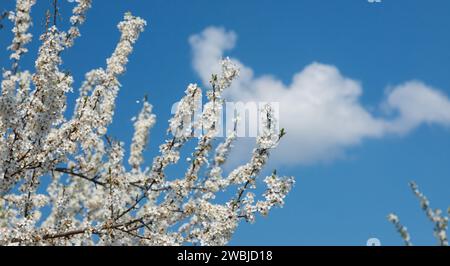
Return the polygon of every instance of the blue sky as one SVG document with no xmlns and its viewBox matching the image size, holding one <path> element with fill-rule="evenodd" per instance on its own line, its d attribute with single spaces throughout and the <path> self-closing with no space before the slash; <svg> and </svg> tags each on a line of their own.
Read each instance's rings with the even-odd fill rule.
<svg viewBox="0 0 450 266">
<path fill-rule="evenodd" d="M 334 1 L 281 1 L 253 0 L 209 1 L 203 0 L 113 1 L 97 0 L 88 14 L 88 21 L 81 29 L 82 36 L 73 48 L 64 54 L 64 66 L 72 72 L 78 86 L 87 71 L 105 65 L 105 60 L 112 52 L 119 36 L 116 26 L 126 10 L 147 20 L 148 26 L 136 45 L 125 75 L 121 78 L 122 88 L 119 94 L 114 122 L 108 133 L 128 144 L 132 133 L 131 117 L 137 113 L 141 106 L 135 102 L 147 94 L 157 116 L 157 125 L 152 129 L 149 149 L 146 153 L 149 164 L 165 135 L 171 107 L 182 95 L 187 84 L 193 82 L 202 83 L 202 74 L 193 67 L 194 53 L 188 39 L 211 26 L 223 27 L 226 32 L 233 31 L 237 38 L 234 49 L 224 52 L 252 69 L 255 77 L 268 74 L 288 88 L 294 76 L 315 61 L 339 70 L 339 76 L 357 81 L 362 94 L 357 99 L 357 106 L 375 118 L 390 122 L 390 114 L 384 113 L 382 107 L 391 91 L 408 81 L 417 80 L 439 92 L 442 99 L 447 99 L 450 94 L 450 18 L 448 14 L 450 2 L 445 0 L 426 1 L 388 0 L 372 4 L 364 0 Z M 350 142 L 334 141 L 331 152 L 339 154 L 322 160 L 318 158 L 329 151 L 326 145 L 314 159 L 283 162 L 281 154 L 267 169 L 278 168 L 279 174 L 294 175 L 297 179 L 296 186 L 288 197 L 284 208 L 274 210 L 269 217 L 260 217 L 255 224 L 241 224 L 230 244 L 237 245 L 365 245 L 368 238 L 378 237 L 383 245 L 401 245 L 401 240 L 385 217 L 390 212 L 395 211 L 411 233 L 413 243 L 428 245 L 436 242 L 432 235 L 433 226 L 425 217 L 407 185 L 408 181 L 415 180 L 431 201 L 433 207 L 445 209 L 450 206 L 450 150 L 449 125 L 448 120 L 425 118 L 402 133 L 370 131 L 351 135 Z M 49 1 L 39 1 L 33 12 L 35 38 L 43 29 L 43 16 Z M 287 154 L 295 159 L 297 149 L 302 159 L 302 145 L 306 141 L 294 142 Z M 30 69 L 38 46 L 34 42 L 25 60 Z M 4 48 L 10 40 L 10 34 L 3 29 L 0 33 L 0 43 Z M 0 10 L 10 7 L 12 1 L 0 0 Z M 426 111 L 422 105 L 412 105 L 412 109 L 420 113 Z M 71 9 L 62 8 L 62 15 L 66 21 Z M 7 60 L 7 54 L 2 47 L 0 51 L 0 60 Z M 320 143 L 308 143 L 312 152 Z M 286 129 L 293 139 L 298 131 Z M 181 168 L 170 170 L 175 174 L 184 172 Z M 69 98 L 72 102 L 77 96 L 76 90 Z M 345 129 L 335 127 L 336 134 Z M 288 125 L 294 126 L 299 123 L 290 121 Z"/>
</svg>

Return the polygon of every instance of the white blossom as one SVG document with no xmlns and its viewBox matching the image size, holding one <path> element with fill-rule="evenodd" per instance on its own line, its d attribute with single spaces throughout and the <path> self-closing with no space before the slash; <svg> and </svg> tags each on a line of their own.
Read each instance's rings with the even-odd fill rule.
<svg viewBox="0 0 450 266">
<path fill-rule="evenodd" d="M 76 0 L 77 4 L 73 9 L 72 13 L 74 14 L 70 17 L 71 26 L 66 36 L 65 41 L 65 45 L 69 47 L 72 46 L 75 39 L 80 36 L 79 26 L 84 23 L 86 19 L 86 15 L 87 11 L 91 8 L 91 4 L 92 0 Z"/>
<path fill-rule="evenodd" d="M 36 3 L 36 0 L 16 0 L 16 9 L 15 13 L 11 13 L 10 18 L 14 23 L 14 27 L 11 31 L 14 33 L 14 37 L 12 43 L 8 48 L 14 52 L 10 56 L 10 58 L 16 60 L 20 60 L 22 54 L 26 53 L 29 50 L 24 46 L 32 40 L 32 34 L 27 32 L 32 23 L 30 14 L 32 6 Z"/>
<path fill-rule="evenodd" d="M 420 191 L 418 186 L 414 181 L 409 183 L 411 189 L 415 196 L 419 199 L 420 205 L 429 220 L 434 223 L 434 235 L 438 241 L 439 246 L 448 246 L 447 230 L 448 228 L 448 217 L 444 216 L 441 210 L 437 209 L 433 210 L 430 206 L 430 203 L 426 196 Z M 394 214 L 388 214 L 388 220 L 393 223 L 407 246 L 412 245 L 410 241 L 410 237 L 407 231 L 406 227 L 400 224 L 398 216 Z M 446 212 L 450 213 L 450 207 Z"/>
<path fill-rule="evenodd" d="M 398 216 L 392 213 L 390 214 L 389 214 L 387 218 L 389 222 L 391 222 L 395 227 L 398 233 L 399 233 L 403 240 L 405 244 L 405 245 L 409 246 L 413 245 L 412 244 L 410 240 L 410 236 L 407 230 L 407 228 L 400 223 Z"/>
<path fill-rule="evenodd" d="M 146 101 L 144 101 L 143 107 L 139 115 L 134 123 L 134 133 L 130 150 L 130 154 L 129 163 L 132 167 L 136 169 L 142 164 L 143 160 L 143 156 L 142 154 L 146 145 L 147 145 L 149 135 L 149 131 L 156 121 L 155 116 L 152 112 L 152 106 Z"/>
<path fill-rule="evenodd" d="M 448 241 L 446 232 L 448 223 L 448 217 L 442 216 L 442 210 L 438 209 L 433 210 L 430 206 L 430 204 L 427 198 L 419 189 L 415 182 L 410 182 L 410 186 L 413 192 L 420 202 L 421 207 L 424 211 L 429 219 L 431 221 L 435 224 L 434 233 L 435 236 L 438 240 L 440 245 L 444 246 L 448 246 Z"/>
<path fill-rule="evenodd" d="M 134 121 L 134 131 L 127 165 L 124 144 L 108 135 L 108 128 L 113 120 L 116 100 L 120 87 L 119 77 L 124 73 L 134 45 L 146 25 L 144 20 L 127 12 L 119 24 L 120 38 L 105 67 L 98 67 L 86 73 L 81 85 L 72 116 L 66 117 L 67 94 L 73 90 L 74 78 L 62 65 L 63 53 L 74 45 L 91 4 L 91 0 L 75 0 L 68 31 L 50 23 L 41 37 L 34 70 L 21 69 L 20 58 L 27 51 L 25 47 L 32 39 L 28 31 L 31 24 L 30 10 L 35 0 L 16 0 L 16 11 L 9 15 L 13 22 L 13 44 L 8 48 L 12 51 L 13 67 L 4 66 L 1 83 L 0 112 L 0 245 L 226 245 L 241 221 L 255 221 L 256 213 L 266 214 L 273 206 L 282 206 L 286 195 L 292 187 L 294 179 L 271 176 L 265 179 L 266 191 L 257 197 L 250 190 L 256 186 L 256 179 L 268 158 L 270 149 L 275 148 L 281 136 L 273 128 L 274 121 L 271 106 L 263 109 L 264 130 L 250 161 L 223 178 L 222 169 L 236 136 L 236 129 L 216 148 L 214 156 L 209 154 L 214 147 L 223 100 L 223 93 L 238 76 L 238 68 L 229 58 L 223 59 L 221 73 L 212 75 L 211 86 L 207 93 L 208 102 L 202 107 L 202 90 L 195 84 L 189 84 L 173 116 L 169 121 L 168 139 L 159 146 L 160 154 L 145 168 L 143 152 L 149 140 L 149 132 L 156 120 L 150 103 L 145 100 L 142 109 Z M 197 140 L 195 151 L 187 156 L 188 168 L 183 176 L 169 176 L 166 169 L 186 154 L 181 152 L 186 143 Z M 219 202 L 214 200 L 217 193 L 224 191 L 236 192 L 236 185 L 240 186 L 236 197 Z M 203 128 L 205 133 L 196 140 L 194 132 Z"/>
</svg>

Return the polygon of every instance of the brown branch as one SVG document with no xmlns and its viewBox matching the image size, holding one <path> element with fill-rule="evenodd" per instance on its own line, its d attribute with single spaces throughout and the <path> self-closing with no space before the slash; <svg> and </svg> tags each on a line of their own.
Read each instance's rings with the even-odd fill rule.
<svg viewBox="0 0 450 266">
<path fill-rule="evenodd" d="M 147 190 L 138 198 L 135 201 L 129 208 L 125 210 L 115 218 L 115 222 L 131 211 L 144 199 L 148 196 L 146 195 L 149 190 L 151 190 L 152 187 L 155 182 L 152 182 Z"/>
<path fill-rule="evenodd" d="M 84 228 L 82 229 L 74 230 L 60 233 L 52 234 L 47 234 L 43 235 L 40 239 L 44 240 L 48 240 L 60 238 L 66 238 L 85 233 L 90 229 L 88 228 Z M 100 231 L 106 230 L 117 229 L 121 227 L 128 226 L 140 221 L 143 218 L 138 218 L 140 219 L 134 219 L 127 222 L 116 224 L 110 226 L 106 225 L 98 229 L 92 231 L 93 234 L 102 234 L 102 232 Z M 11 243 L 15 243 L 25 241 L 22 239 L 13 239 L 12 238 Z"/>
<path fill-rule="evenodd" d="M 73 171 L 69 169 L 65 168 L 55 168 L 54 171 L 67 174 L 74 176 L 79 177 L 83 179 L 87 180 L 94 183 L 94 184 L 102 186 L 106 186 L 106 183 L 102 182 L 97 180 L 97 177 L 91 178 L 90 178 L 83 174 L 76 172 Z"/>
<path fill-rule="evenodd" d="M 57 0 L 53 0 L 53 25 L 55 26 L 57 25 L 57 21 L 58 11 L 59 10 L 57 4 Z"/>
</svg>

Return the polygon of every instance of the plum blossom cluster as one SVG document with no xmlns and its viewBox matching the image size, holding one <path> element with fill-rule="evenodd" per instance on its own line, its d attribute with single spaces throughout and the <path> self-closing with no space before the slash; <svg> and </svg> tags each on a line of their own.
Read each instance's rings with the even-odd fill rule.
<svg viewBox="0 0 450 266">
<path fill-rule="evenodd" d="M 439 209 L 433 209 L 430 207 L 430 203 L 426 196 L 420 191 L 418 185 L 414 182 L 410 182 L 409 184 L 412 191 L 419 201 L 422 209 L 425 213 L 427 217 L 434 225 L 434 235 L 437 240 L 440 246 L 448 246 L 449 244 L 447 235 L 448 221 L 448 217 L 443 215 L 443 211 Z M 410 236 L 405 226 L 401 225 L 399 219 L 397 215 L 390 213 L 387 218 L 392 223 L 393 223 L 403 240 L 406 245 L 411 246 Z M 450 214 L 450 208 L 446 211 Z"/>
<path fill-rule="evenodd" d="M 260 117 L 263 123 L 263 133 L 256 139 L 256 146 L 249 161 L 226 175 L 222 169 L 236 138 L 236 125 L 231 133 L 215 147 L 215 141 L 223 100 L 223 93 L 239 75 L 238 67 L 228 58 L 222 60 L 222 72 L 211 76 L 211 87 L 206 92 L 207 100 L 199 119 L 191 120 L 201 106 L 202 90 L 197 84 L 189 84 L 168 126 L 166 141 L 159 146 L 159 155 L 154 158 L 151 165 L 145 165 L 144 152 L 148 144 L 150 131 L 156 121 L 151 104 L 145 99 L 141 111 L 134 119 L 134 132 L 128 152 L 123 143 L 112 139 L 108 134 L 108 127 L 113 121 L 116 99 L 121 86 L 118 78 L 125 73 L 129 55 L 146 25 L 144 20 L 127 12 L 118 26 L 120 37 L 115 49 L 106 61 L 106 66 L 93 69 L 86 74 L 79 91 L 72 114 L 66 116 L 67 94 L 73 91 L 74 79 L 68 70 L 63 69 L 62 60 L 65 51 L 74 45 L 76 39 L 81 36 L 80 29 L 92 4 L 91 0 L 68 1 L 74 6 L 68 29 L 49 24 L 40 37 L 40 44 L 33 71 L 21 69 L 21 56 L 28 52 L 25 46 L 33 40 L 29 30 L 31 23 L 31 10 L 36 0 L 16 0 L 16 11 L 8 12 L 8 17 L 13 23 L 13 40 L 10 46 L 12 66 L 4 66 L 1 84 L 0 111 L 0 245 L 226 245 L 241 222 L 253 222 L 258 214 L 267 215 L 273 207 L 283 206 L 285 198 L 294 185 L 294 177 L 279 177 L 275 172 L 263 180 L 267 188 L 259 194 L 256 189 L 257 180 L 272 151 L 286 132 L 277 130 L 273 108 L 268 104 L 261 111 Z M 186 158 L 189 165 L 183 176 L 166 176 L 166 168 L 179 162 L 185 154 L 180 151 L 189 141 L 196 141 L 195 150 Z M 217 193 L 231 196 L 227 199 L 218 201 Z M 203 134 L 198 137 L 192 133 L 201 129 Z"/>
<path fill-rule="evenodd" d="M 11 59 L 19 60 L 22 54 L 26 53 L 29 50 L 24 46 L 31 41 L 32 37 L 28 30 L 31 25 L 30 11 L 32 7 L 36 2 L 35 0 L 21 0 L 17 1 L 17 5 L 16 12 L 9 12 L 9 19 L 14 21 L 14 27 L 12 31 L 14 33 L 14 37 L 12 43 L 9 47 L 9 49 L 14 52 L 10 56 Z"/>
<path fill-rule="evenodd" d="M 399 218 L 396 214 L 390 213 L 387 218 L 389 222 L 391 222 L 395 227 L 397 231 L 400 235 L 404 242 L 406 246 L 412 246 L 412 244 L 410 240 L 410 236 L 408 232 L 406 227 L 401 224 Z"/>
<path fill-rule="evenodd" d="M 133 118 L 134 122 L 134 129 L 135 129 L 130 150 L 130 157 L 128 161 L 131 166 L 136 169 L 142 164 L 144 160 L 143 155 L 144 150 L 148 142 L 148 138 L 149 136 L 148 131 L 152 128 L 156 121 L 155 115 L 152 112 L 152 105 L 147 102 L 145 98 L 142 109 L 137 118 Z"/>
</svg>

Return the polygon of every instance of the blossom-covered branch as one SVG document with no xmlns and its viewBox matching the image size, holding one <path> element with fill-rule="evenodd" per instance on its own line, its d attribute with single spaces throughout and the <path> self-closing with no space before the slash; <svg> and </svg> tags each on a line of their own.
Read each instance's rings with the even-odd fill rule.
<svg viewBox="0 0 450 266">
<path fill-rule="evenodd" d="M 438 241 L 439 246 L 448 246 L 447 230 L 448 226 L 448 217 L 443 215 L 442 210 L 438 209 L 433 210 L 430 206 L 430 203 L 426 196 L 420 191 L 418 186 L 414 181 L 409 183 L 411 189 L 415 196 L 419 199 L 420 205 L 429 220 L 434 223 L 434 235 Z M 406 245 L 411 245 L 410 237 L 405 227 L 400 224 L 398 216 L 394 214 L 388 214 L 388 220 L 393 223 L 403 239 Z M 450 208 L 446 211 L 450 214 Z"/>
<path fill-rule="evenodd" d="M 391 222 L 395 227 L 397 231 L 400 235 L 404 242 L 406 246 L 412 246 L 412 242 L 411 242 L 409 233 L 408 232 L 406 227 L 401 224 L 399 219 L 398 216 L 392 213 L 390 214 L 389 214 L 387 218 L 389 222 Z"/>
<path fill-rule="evenodd" d="M 93 2 L 89 0 L 75 0 L 68 29 L 54 23 L 42 33 L 34 70 L 21 69 L 20 59 L 27 51 L 26 46 L 32 39 L 29 29 L 31 25 L 31 9 L 36 0 L 16 0 L 16 10 L 6 13 L 13 22 L 13 43 L 7 47 L 11 52 L 12 66 L 4 66 L 1 84 L 0 115 L 0 245 L 181 245 L 185 244 L 218 245 L 227 244 L 240 222 L 254 221 L 258 213 L 266 215 L 272 207 L 283 205 L 285 197 L 295 183 L 293 177 L 279 177 L 275 172 L 264 179 L 266 187 L 261 195 L 251 192 L 256 186 L 256 181 L 269 157 L 269 151 L 276 147 L 285 132 L 275 127 L 276 118 L 270 105 L 265 106 L 261 112 L 263 127 L 249 162 L 224 175 L 223 165 L 236 139 L 236 124 L 230 135 L 216 147 L 214 141 L 218 134 L 224 92 L 238 76 L 240 69 L 227 57 L 221 62 L 222 70 L 211 77 L 211 86 L 206 93 L 208 102 L 202 107 L 202 90 L 197 84 L 189 84 L 169 124 L 166 141 L 159 146 L 159 153 L 149 166 L 145 166 L 144 151 L 149 141 L 149 132 L 157 120 L 151 105 L 146 98 L 141 110 L 134 120 L 134 131 L 127 160 L 125 144 L 111 137 L 108 128 L 113 121 L 116 99 L 121 86 L 119 79 L 126 71 L 126 66 L 134 45 L 146 26 L 146 20 L 127 13 L 118 25 L 120 36 L 112 55 L 106 60 L 106 66 L 96 68 L 85 74 L 72 115 L 66 116 L 67 94 L 73 90 L 74 77 L 62 64 L 64 54 L 75 44 Z M 188 157 L 189 164 L 183 176 L 167 175 L 167 168 L 178 163 L 185 156 L 181 149 L 190 141 L 196 141 L 196 148 Z M 216 193 L 223 193 L 230 197 L 222 202 L 215 200 Z M 195 132 L 203 130 L 203 134 L 197 138 Z M 55 5 L 63 3 L 54 0 Z"/>
</svg>

